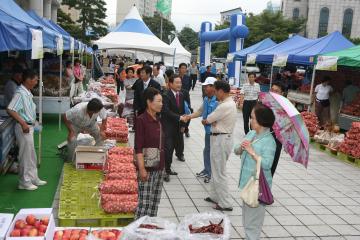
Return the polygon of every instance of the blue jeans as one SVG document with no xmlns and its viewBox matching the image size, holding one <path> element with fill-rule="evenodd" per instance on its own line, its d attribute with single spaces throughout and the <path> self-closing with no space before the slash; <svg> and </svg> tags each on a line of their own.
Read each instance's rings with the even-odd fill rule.
<svg viewBox="0 0 360 240">
<path fill-rule="evenodd" d="M 211 171 L 210 154 L 210 134 L 205 133 L 205 146 L 203 151 L 204 169 L 204 173 L 211 177 Z"/>
</svg>

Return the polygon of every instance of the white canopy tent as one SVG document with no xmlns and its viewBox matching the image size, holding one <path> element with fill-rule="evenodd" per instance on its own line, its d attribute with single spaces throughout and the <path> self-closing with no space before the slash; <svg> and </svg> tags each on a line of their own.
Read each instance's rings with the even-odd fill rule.
<svg viewBox="0 0 360 240">
<path fill-rule="evenodd" d="M 174 66 L 178 66 L 181 63 L 185 63 L 187 64 L 191 62 L 191 53 L 186 50 L 181 43 L 178 38 L 179 37 L 175 37 L 175 38 L 170 45 L 172 47 L 176 49 Z M 164 61 L 167 66 L 173 65 L 173 58 L 171 57 L 165 57 Z"/>
<path fill-rule="evenodd" d="M 125 18 L 114 30 L 94 43 L 98 45 L 99 49 L 126 49 L 146 52 L 163 54 L 173 56 L 175 49 L 162 41 L 153 34 L 143 21 L 136 7 L 134 6 Z"/>
</svg>

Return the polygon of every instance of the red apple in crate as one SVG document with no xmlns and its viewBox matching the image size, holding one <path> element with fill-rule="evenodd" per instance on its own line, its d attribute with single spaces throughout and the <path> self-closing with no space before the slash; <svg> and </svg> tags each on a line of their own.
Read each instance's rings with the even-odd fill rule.
<svg viewBox="0 0 360 240">
<path fill-rule="evenodd" d="M 15 223 L 15 229 L 21 229 L 25 228 L 26 224 L 27 223 L 23 220 L 17 220 Z"/>
<path fill-rule="evenodd" d="M 26 219 L 27 224 L 32 225 L 34 226 L 37 220 L 35 216 L 31 214 L 27 216 Z"/>
<path fill-rule="evenodd" d="M 29 235 L 30 237 L 34 237 L 38 235 L 38 230 L 35 228 L 34 228 L 29 231 Z"/>
<path fill-rule="evenodd" d="M 40 231 L 39 230 L 38 236 L 45 236 L 45 233 Z"/>
<path fill-rule="evenodd" d="M 65 233 L 61 230 L 57 231 L 54 233 L 54 239 L 56 239 L 61 240 L 64 234 Z"/>
<path fill-rule="evenodd" d="M 26 228 L 25 228 L 21 230 L 21 234 L 22 238 L 24 236 L 29 236 L 30 229 Z"/>
<path fill-rule="evenodd" d="M 93 234 L 95 238 L 99 238 L 99 231 L 95 230 L 93 230 L 92 232 L 92 236 Z"/>
<path fill-rule="evenodd" d="M 19 229 L 15 229 L 10 233 L 10 237 L 20 237 L 21 235 L 21 230 Z"/>
<path fill-rule="evenodd" d="M 37 229 L 41 232 L 46 232 L 47 226 L 48 225 L 40 225 Z"/>
<path fill-rule="evenodd" d="M 86 236 L 80 236 L 79 240 L 86 240 Z"/>
<path fill-rule="evenodd" d="M 73 233 L 75 234 L 71 234 L 70 239 L 71 240 L 79 240 L 80 236 L 80 234 L 78 233 Z"/>
<path fill-rule="evenodd" d="M 41 224 L 41 222 L 40 221 L 36 221 L 34 225 L 35 227 L 35 228 L 39 229 L 39 228 Z"/>
<path fill-rule="evenodd" d="M 24 228 L 30 230 L 33 228 L 34 228 L 34 226 L 27 224 L 27 226 L 26 224 Z"/>
<path fill-rule="evenodd" d="M 81 228 L 80 234 L 84 234 L 88 235 L 88 230 L 82 229 Z"/>
<path fill-rule="evenodd" d="M 49 217 L 43 217 L 41 220 L 41 222 L 42 224 L 47 226 L 49 223 Z"/>
</svg>

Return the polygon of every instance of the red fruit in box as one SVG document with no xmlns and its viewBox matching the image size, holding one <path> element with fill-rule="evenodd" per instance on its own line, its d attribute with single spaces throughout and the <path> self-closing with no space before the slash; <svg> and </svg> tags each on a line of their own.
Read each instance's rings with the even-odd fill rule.
<svg viewBox="0 0 360 240">
<path fill-rule="evenodd" d="M 40 221 L 36 221 L 34 225 L 36 229 L 37 227 L 38 231 L 41 224 L 41 222 Z"/>
<path fill-rule="evenodd" d="M 46 232 L 47 229 L 47 225 L 43 225 L 43 224 L 39 226 L 38 230 L 41 232 Z"/>
<path fill-rule="evenodd" d="M 24 236 L 29 236 L 30 229 L 25 228 L 21 230 L 21 234 L 22 238 Z"/>
<path fill-rule="evenodd" d="M 95 230 L 93 230 L 92 233 L 96 238 L 99 238 L 99 231 Z"/>
<path fill-rule="evenodd" d="M 30 229 L 34 228 L 34 226 L 27 224 L 26 226 L 25 224 L 25 229 L 32 230 Z"/>
<path fill-rule="evenodd" d="M 64 236 L 63 236 L 62 240 L 70 240 L 70 237 Z"/>
<path fill-rule="evenodd" d="M 38 233 L 38 236 L 45 236 L 45 233 L 41 231 Z"/>
<path fill-rule="evenodd" d="M 79 240 L 86 240 L 86 236 L 80 236 Z"/>
<path fill-rule="evenodd" d="M 80 236 L 80 234 L 76 233 L 75 234 L 71 234 L 70 239 L 71 240 L 79 240 Z"/>
<path fill-rule="evenodd" d="M 80 231 L 82 230 L 78 229 L 73 229 L 71 234 L 80 234 Z"/>
<path fill-rule="evenodd" d="M 84 234 L 88 235 L 88 230 L 82 229 L 81 228 L 80 234 Z"/>
<path fill-rule="evenodd" d="M 41 222 L 42 224 L 47 226 L 49 222 L 49 217 L 43 217 L 41 220 Z"/>
<path fill-rule="evenodd" d="M 14 229 L 10 234 L 11 237 L 20 237 L 21 235 L 21 230 L 19 229 Z"/>
<path fill-rule="evenodd" d="M 35 216 L 31 214 L 27 216 L 26 219 L 27 224 L 32 225 L 34 226 L 37 220 Z"/>
<path fill-rule="evenodd" d="M 29 236 L 32 237 L 39 235 L 38 234 L 38 230 L 35 228 L 31 229 L 29 232 Z"/>
<path fill-rule="evenodd" d="M 62 237 L 64 235 L 64 231 L 60 230 L 58 231 L 56 231 L 54 235 L 54 237 Z"/>
<path fill-rule="evenodd" d="M 23 220 L 17 220 L 15 223 L 15 229 L 21 229 L 25 228 L 26 224 L 27 223 Z"/>
</svg>

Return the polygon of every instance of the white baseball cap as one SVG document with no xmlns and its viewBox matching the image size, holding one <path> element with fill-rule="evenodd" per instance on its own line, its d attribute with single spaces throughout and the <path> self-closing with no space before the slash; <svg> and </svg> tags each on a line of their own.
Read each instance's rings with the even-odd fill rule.
<svg viewBox="0 0 360 240">
<path fill-rule="evenodd" d="M 203 86 L 210 85 L 214 85 L 214 83 L 218 80 L 216 78 L 212 77 L 207 77 L 204 83 L 202 83 Z"/>
</svg>

